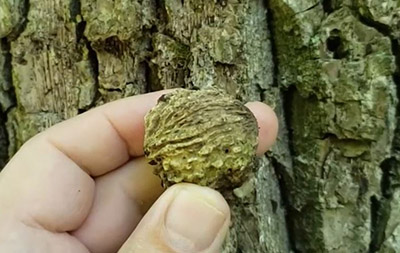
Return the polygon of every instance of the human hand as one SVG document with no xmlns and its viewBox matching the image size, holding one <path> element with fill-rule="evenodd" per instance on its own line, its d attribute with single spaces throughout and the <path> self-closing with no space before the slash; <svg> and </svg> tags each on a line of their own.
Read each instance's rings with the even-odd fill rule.
<svg viewBox="0 0 400 253">
<path fill-rule="evenodd" d="M 152 170 L 143 157 L 144 115 L 155 105 L 158 98 L 167 91 L 161 91 L 120 100 L 97 108 L 54 126 L 28 141 L 11 160 L 0 174 L 0 252 L 113 252 L 117 251 L 146 253 L 159 252 L 218 252 L 228 229 L 230 221 L 229 206 L 219 193 L 209 188 L 188 184 L 179 184 L 171 187 L 163 193 L 158 177 L 152 174 Z M 277 119 L 271 108 L 261 103 L 256 102 L 247 104 L 256 117 L 260 128 L 257 154 L 263 154 L 273 143 L 277 134 Z"/>
</svg>

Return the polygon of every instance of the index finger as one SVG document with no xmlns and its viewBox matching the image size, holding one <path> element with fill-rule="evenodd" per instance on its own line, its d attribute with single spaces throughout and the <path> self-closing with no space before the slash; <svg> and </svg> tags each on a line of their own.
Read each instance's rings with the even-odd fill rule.
<svg viewBox="0 0 400 253">
<path fill-rule="evenodd" d="M 106 173 L 120 166 L 125 163 L 132 157 L 143 156 L 144 128 L 144 117 L 149 110 L 156 105 L 158 98 L 172 90 L 165 90 L 163 91 L 155 92 L 136 96 L 112 102 L 94 109 L 54 126 L 47 131 L 40 137 L 48 141 L 88 173 L 92 176 L 98 176 Z"/>
</svg>

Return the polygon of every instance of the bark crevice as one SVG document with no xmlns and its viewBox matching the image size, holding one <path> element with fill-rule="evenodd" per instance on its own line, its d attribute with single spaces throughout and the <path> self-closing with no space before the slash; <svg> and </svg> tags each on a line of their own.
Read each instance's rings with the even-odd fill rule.
<svg viewBox="0 0 400 253">
<path fill-rule="evenodd" d="M 24 31 L 28 22 L 28 18 L 27 18 L 30 7 L 30 1 L 28 0 L 23 0 L 21 4 L 18 5 L 18 11 L 21 18 L 20 19 L 18 23 L 14 26 L 12 31 L 7 37 L 9 41 L 11 41 L 17 39 L 20 34 Z"/>
<path fill-rule="evenodd" d="M 295 15 L 301 14 L 309 11 L 312 10 L 320 5 L 320 3 L 318 0 L 317 2 L 309 7 L 294 14 Z"/>
<path fill-rule="evenodd" d="M 2 70 L 0 74 L 1 75 L 0 79 L 1 83 L 0 92 L 0 103 L 1 107 L 0 116 L 0 171 L 5 165 L 9 159 L 8 150 L 9 142 L 9 138 L 6 126 L 7 119 L 7 115 L 10 110 L 15 107 L 16 100 L 14 88 L 12 80 L 12 56 L 10 52 L 10 44 L 7 38 L 3 38 L 0 42 L 0 52 L 3 56 L 4 61 L 2 62 L 3 66 L 0 66 Z"/>
<path fill-rule="evenodd" d="M 272 87 L 279 87 L 278 80 L 278 60 L 275 42 L 274 37 L 275 29 L 274 31 L 273 19 L 274 21 L 273 13 L 270 6 L 269 1 L 270 0 L 265 0 L 265 5 L 267 12 L 267 25 L 270 35 L 270 43 L 271 51 L 273 66 L 273 78 Z"/>
<path fill-rule="evenodd" d="M 3 83 L 2 84 L 1 91 L 2 95 L 0 99 L 1 111 L 6 114 L 11 108 L 15 106 L 16 100 L 14 88 L 12 78 L 12 56 L 10 52 L 10 43 L 7 38 L 3 38 L 0 42 L 1 52 L 3 54 L 4 60 L 2 70 L 3 70 L 1 74 Z"/>
<path fill-rule="evenodd" d="M 292 102 L 293 94 L 296 89 L 294 85 L 290 86 L 286 89 L 281 87 L 278 80 L 279 76 L 279 64 L 276 46 L 274 36 L 275 36 L 274 19 L 269 0 L 264 1 L 267 12 L 267 25 L 270 36 L 270 43 L 273 67 L 272 71 L 273 77 L 271 86 L 279 89 L 283 108 L 282 114 L 284 120 L 281 124 L 285 124 L 287 131 L 287 145 L 290 156 L 292 159 L 294 156 L 293 131 L 291 126 L 292 112 Z M 270 160 L 278 181 L 279 191 L 282 203 L 285 210 L 285 214 L 286 228 L 288 236 L 289 248 L 293 253 L 300 253 L 300 251 L 296 250 L 295 245 L 294 221 L 291 208 L 291 202 L 290 197 L 291 195 L 289 187 L 292 182 L 291 177 L 287 171 L 287 170 L 275 157 L 271 156 Z M 266 101 L 263 96 L 261 101 Z"/>
<path fill-rule="evenodd" d="M 13 56 L 11 53 L 11 42 L 17 39 L 21 33 L 25 30 L 28 22 L 28 14 L 30 7 L 30 0 L 23 0 L 18 5 L 16 9 L 18 13 L 19 19 L 8 35 L 0 40 L 0 54 L 2 54 L 3 62 L 0 62 L 3 66 L 0 66 L 0 104 L 1 108 L 0 115 L 0 171 L 6 164 L 10 158 L 9 152 L 8 152 L 10 144 L 10 135 L 6 126 L 8 119 L 9 112 L 16 107 L 18 100 L 17 102 L 15 91 L 12 74 L 12 66 Z"/>
<path fill-rule="evenodd" d="M 396 126 L 392 143 L 391 156 L 381 162 L 380 167 L 382 172 L 381 183 L 381 196 L 373 196 L 370 198 L 371 216 L 371 238 L 369 246 L 369 253 L 379 252 L 383 243 L 386 239 L 386 232 L 389 220 L 392 212 L 391 203 L 393 200 L 393 195 L 398 186 L 395 182 L 399 182 L 400 176 L 398 173 L 398 169 L 400 166 L 399 154 L 400 144 L 396 142 L 400 137 L 400 105 L 398 102 L 396 109 Z M 396 69 L 393 75 L 393 80 L 396 87 L 396 92 L 397 100 L 400 100 L 400 48 L 398 40 L 393 34 L 393 31 L 391 27 L 385 24 L 379 22 L 362 14 L 354 8 L 354 11 L 360 22 L 365 25 L 373 28 L 384 36 L 390 39 L 392 53 L 395 58 Z"/>
<path fill-rule="evenodd" d="M 294 223 L 293 214 L 294 210 L 291 209 L 290 198 L 290 191 L 287 183 L 290 179 L 289 175 L 285 174 L 286 170 L 274 157 L 269 157 L 273 166 L 274 171 L 277 176 L 280 194 L 282 203 L 281 203 L 285 210 L 285 214 L 286 228 L 288 232 L 289 249 L 294 253 L 302 253 L 295 248 L 295 239 Z"/>
<path fill-rule="evenodd" d="M 82 41 L 88 51 L 88 59 L 90 63 L 91 68 L 94 81 L 94 85 L 95 93 L 93 99 L 90 104 L 82 108 L 78 108 L 78 112 L 79 114 L 84 112 L 95 106 L 96 101 L 100 99 L 101 95 L 99 91 L 99 63 L 96 51 L 92 47 L 91 43 L 87 37 L 84 34 L 86 27 L 86 22 L 83 18 L 81 11 L 81 0 L 70 0 L 70 12 L 71 20 L 76 23 L 75 34 L 76 32 L 76 40 L 77 44 Z"/>
<path fill-rule="evenodd" d="M 321 0 L 321 4 L 324 12 L 328 14 L 333 12 L 334 10 L 334 9 L 333 5 L 332 0 Z"/>
</svg>

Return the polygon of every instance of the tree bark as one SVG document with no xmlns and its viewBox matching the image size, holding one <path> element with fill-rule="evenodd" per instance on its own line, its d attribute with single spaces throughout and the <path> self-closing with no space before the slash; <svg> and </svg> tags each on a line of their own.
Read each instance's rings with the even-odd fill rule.
<svg viewBox="0 0 400 253">
<path fill-rule="evenodd" d="M 255 100 L 265 102 L 275 109 L 281 122 L 277 144 L 261 159 L 249 181 L 235 191 L 231 201 L 233 221 L 223 252 L 400 252 L 400 191 L 400 131 L 397 127 L 399 118 L 397 86 L 400 82 L 399 66 L 400 4 L 394 0 L 306 0 L 300 1 L 278 0 L 84 0 L 0 0 L 0 162 L 3 166 L 23 143 L 36 134 L 54 124 L 112 100 L 143 93 L 172 87 L 203 88 L 210 86 L 221 88 L 245 102 Z"/>
</svg>

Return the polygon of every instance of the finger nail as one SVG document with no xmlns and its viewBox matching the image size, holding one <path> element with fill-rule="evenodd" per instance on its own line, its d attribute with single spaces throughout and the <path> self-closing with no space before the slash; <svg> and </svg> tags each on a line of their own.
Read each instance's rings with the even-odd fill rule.
<svg viewBox="0 0 400 253">
<path fill-rule="evenodd" d="M 180 191 L 170 205 L 165 219 L 165 223 L 167 235 L 167 239 L 171 247 L 178 252 L 197 252 L 209 248 L 220 231 L 229 215 L 229 208 L 222 196 L 218 193 L 208 188 L 197 186 L 190 186 Z"/>
</svg>

